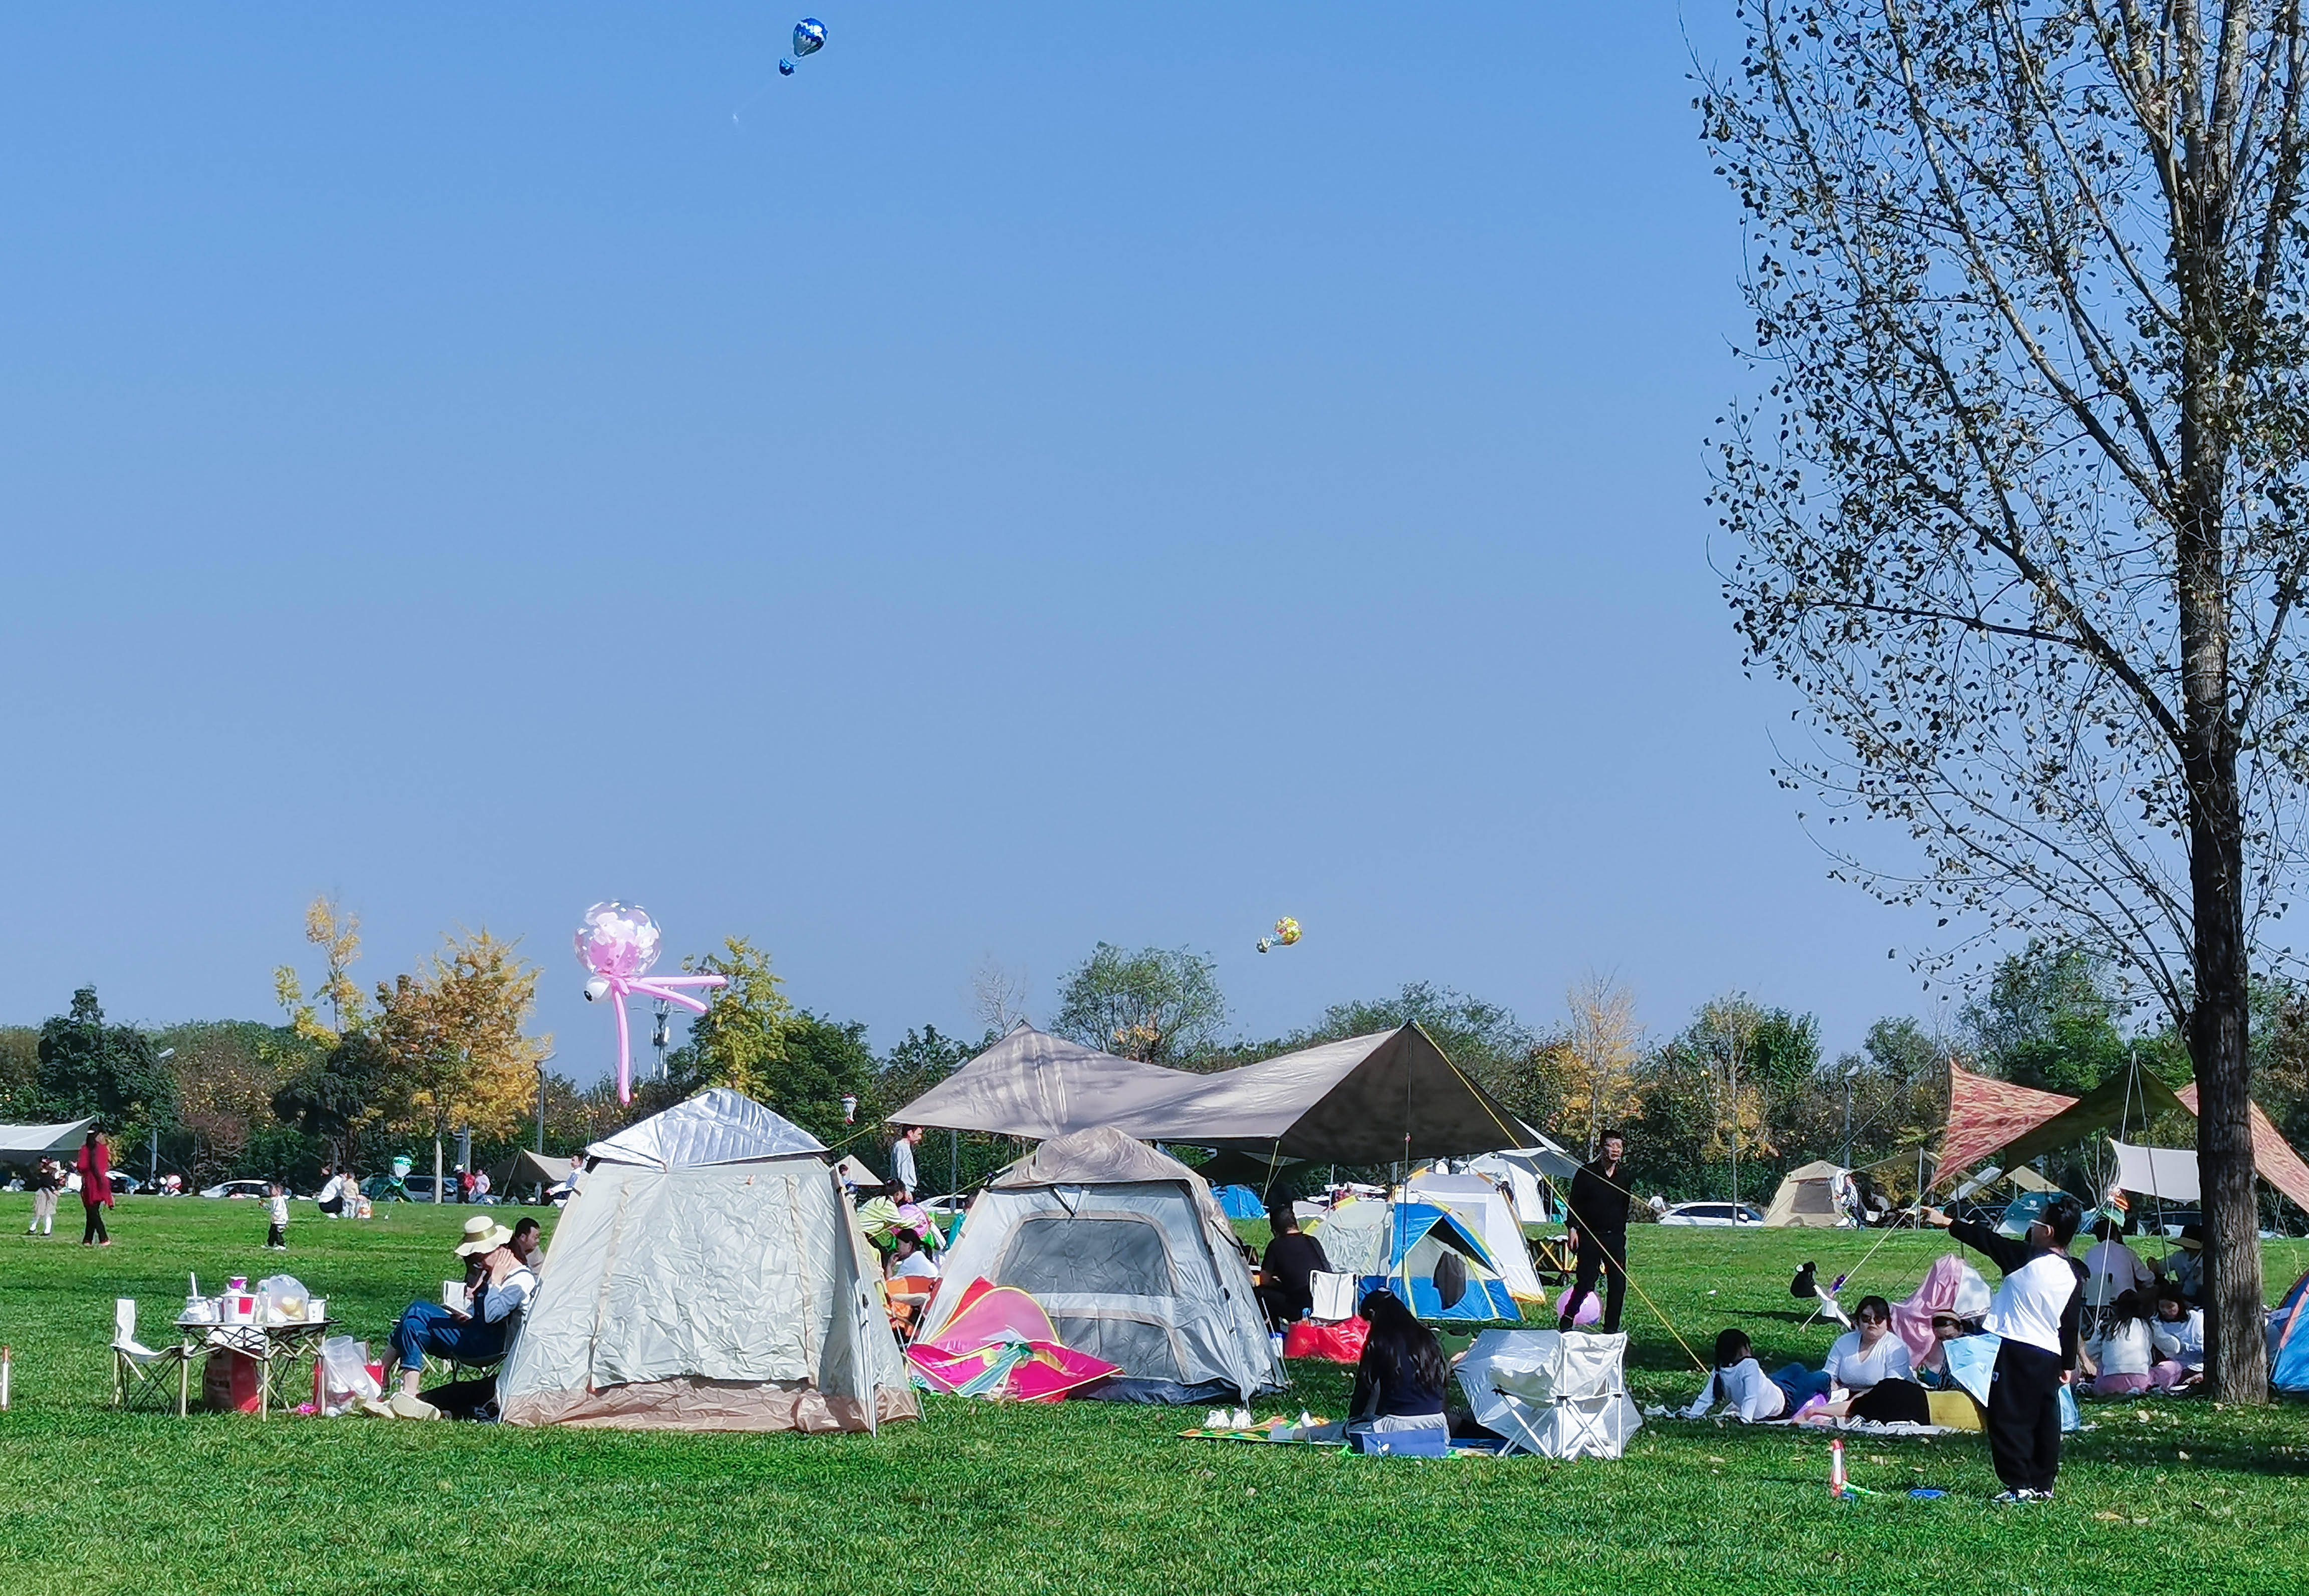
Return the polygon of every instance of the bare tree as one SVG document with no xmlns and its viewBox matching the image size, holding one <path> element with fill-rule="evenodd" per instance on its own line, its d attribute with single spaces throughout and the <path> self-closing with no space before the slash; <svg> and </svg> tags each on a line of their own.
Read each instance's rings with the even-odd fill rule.
<svg viewBox="0 0 2309 1596">
<path fill-rule="evenodd" d="M 2309 56 L 2300 5 L 2175 0 L 1751 0 L 1743 67 L 1704 82 L 1705 134 L 1753 223 L 1748 289 L 1767 393 L 1727 419 L 1715 501 L 1741 548 L 1725 580 L 1751 660 L 1798 686 L 1811 704 L 1812 736 L 1781 774 L 1830 798 L 1830 824 L 1864 815 L 1901 823 L 1917 847 L 1907 865 L 1836 848 L 1844 873 L 1887 897 L 1973 912 L 1985 936 L 2010 927 L 2080 940 L 2123 964 L 2186 1034 L 2205 1109 L 2199 1129 L 2213 1304 L 2208 1340 L 2217 1390 L 2232 1402 L 2267 1395 L 2248 1108 L 2247 974 L 2284 956 L 2267 936 L 2296 878 L 2303 807 L 2304 662 L 2296 614 L 2309 564 L 2305 477 L 2303 102 Z"/>
<path fill-rule="evenodd" d="M 970 988 L 974 1014 L 991 1033 L 1002 1034 L 1028 1019 L 1026 1005 L 1030 989 L 1028 972 L 1023 966 L 1014 973 L 990 952 L 982 958 L 973 976 Z"/>
</svg>

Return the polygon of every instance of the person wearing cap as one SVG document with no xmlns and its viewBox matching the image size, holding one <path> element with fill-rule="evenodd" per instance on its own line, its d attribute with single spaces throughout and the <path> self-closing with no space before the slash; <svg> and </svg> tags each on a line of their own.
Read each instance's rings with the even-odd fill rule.
<svg viewBox="0 0 2309 1596">
<path fill-rule="evenodd" d="M 400 1359 L 402 1397 L 415 1402 L 427 1355 L 471 1365 L 492 1363 L 503 1358 L 514 1320 L 537 1283 L 532 1264 L 515 1249 L 515 1232 L 479 1215 L 468 1220 L 455 1253 L 466 1265 L 464 1297 L 471 1311 L 428 1301 L 412 1302 L 395 1324 L 389 1342 Z"/>
</svg>

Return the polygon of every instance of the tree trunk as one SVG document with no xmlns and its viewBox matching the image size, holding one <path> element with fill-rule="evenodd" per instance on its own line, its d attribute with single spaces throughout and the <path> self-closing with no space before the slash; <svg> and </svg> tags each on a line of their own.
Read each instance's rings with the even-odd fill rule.
<svg viewBox="0 0 2309 1596">
<path fill-rule="evenodd" d="M 2250 1112 L 2248 948 L 2244 930 L 2244 825 L 2237 775 L 2238 739 L 2230 714 L 2229 626 L 2222 516 L 2228 452 L 2219 438 L 2218 280 L 2211 261 L 2183 256 L 2184 299 L 2195 312 L 2187 329 L 2180 436 L 2183 485 L 2176 566 L 2184 706 L 2183 767 L 2188 791 L 2195 988 L 2190 1017 L 2190 1048 L 2200 1094 L 2198 1139 L 2207 1275 L 2207 1356 L 2214 1390 L 2226 1402 L 2266 1402 L 2268 1376 Z"/>
</svg>

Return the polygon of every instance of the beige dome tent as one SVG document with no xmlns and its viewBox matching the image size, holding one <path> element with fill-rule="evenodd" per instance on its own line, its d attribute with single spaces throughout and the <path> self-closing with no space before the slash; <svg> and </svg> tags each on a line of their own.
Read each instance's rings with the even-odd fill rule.
<svg viewBox="0 0 2309 1596">
<path fill-rule="evenodd" d="M 539 1286 L 498 1382 L 501 1414 L 511 1424 L 711 1430 L 870 1430 L 880 1421 L 920 1415 L 875 1285 L 878 1270 L 816 1138 L 737 1091 L 709 1090 L 587 1149 L 588 1168 L 555 1231 Z"/>
<path fill-rule="evenodd" d="M 1851 1189 L 1848 1170 L 1828 1160 L 1813 1160 L 1790 1171 L 1782 1180 L 1762 1221 L 1767 1228 L 1831 1228 L 1854 1225 L 1846 1203 Z"/>
</svg>

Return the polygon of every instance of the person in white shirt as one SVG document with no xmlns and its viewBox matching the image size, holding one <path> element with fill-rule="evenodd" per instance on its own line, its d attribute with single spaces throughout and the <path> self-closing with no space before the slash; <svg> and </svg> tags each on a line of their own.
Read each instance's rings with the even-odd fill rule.
<svg viewBox="0 0 2309 1596">
<path fill-rule="evenodd" d="M 1823 1370 L 1843 1392 L 1834 1400 L 1806 1403 L 1796 1414 L 1801 1422 L 1828 1423 L 1848 1416 L 1881 1423 L 1929 1423 L 1929 1402 L 1915 1376 L 1906 1342 L 1890 1332 L 1890 1306 L 1883 1297 L 1872 1295 L 1863 1298 L 1855 1311 L 1855 1328 L 1833 1343 Z"/>
<path fill-rule="evenodd" d="M 912 1230 L 902 1229 L 895 1232 L 893 1257 L 887 1272 L 892 1279 L 908 1278 L 935 1281 L 940 1278 L 939 1266 L 921 1244 L 921 1239 Z"/>
<path fill-rule="evenodd" d="M 916 1164 L 916 1151 L 923 1136 L 922 1126 L 907 1127 L 892 1145 L 890 1165 L 895 1200 L 901 1203 L 913 1201 L 918 1194 L 919 1179 Z"/>
<path fill-rule="evenodd" d="M 1953 1221 L 1937 1207 L 1924 1210 L 1926 1223 L 1948 1229 L 1952 1238 L 1990 1256 L 2004 1274 L 1983 1327 L 2001 1339 L 1985 1419 L 1993 1460 L 2006 1489 L 1995 1500 L 2011 1505 L 2051 1500 L 2062 1452 L 2059 1387 L 2069 1383 L 2078 1363 L 2085 1269 L 2068 1251 L 2082 1219 L 2080 1205 L 2065 1195 L 2046 1208 L 2019 1242 L 1981 1224 Z"/>
<path fill-rule="evenodd" d="M 2169 1384 L 2172 1388 L 2201 1382 L 2205 1366 L 2203 1311 L 2188 1304 L 2177 1285 L 2159 1286 L 2155 1294 L 2155 1316 L 2149 1324 L 2152 1348 L 2162 1361 L 2158 1367 L 2173 1367 L 2178 1371 Z"/>
<path fill-rule="evenodd" d="M 2177 1363 L 2156 1362 L 2149 1298 L 2137 1290 L 2127 1290 L 2106 1311 L 2100 1335 L 2084 1348 L 2096 1374 L 2090 1390 L 2095 1396 L 2132 1396 L 2155 1389 L 2169 1389 L 2185 1376 Z"/>
<path fill-rule="evenodd" d="M 1715 1352 L 1716 1369 L 1707 1385 L 1680 1416 L 1691 1419 L 1705 1419 L 1718 1403 L 1743 1422 L 1762 1422 L 1790 1416 L 1795 1404 L 1791 1393 L 1761 1369 L 1746 1333 L 1728 1328 L 1718 1334 Z"/>
<path fill-rule="evenodd" d="M 278 1180 L 269 1184 L 266 1203 L 270 1228 L 265 1244 L 266 1250 L 286 1250 L 285 1229 L 289 1218 L 289 1201 L 283 1186 Z"/>
<path fill-rule="evenodd" d="M 2154 1272 L 2123 1241 L 2121 1226 L 2116 1220 L 2105 1214 L 2092 1228 L 2097 1243 L 2083 1255 L 2086 1272 L 2084 1304 L 2088 1310 L 2095 1310 L 2094 1322 L 2087 1326 L 2088 1341 L 2099 1333 L 2100 1321 L 2122 1292 L 2129 1290 L 2149 1291 L 2155 1284 Z"/>
<path fill-rule="evenodd" d="M 342 1217 L 344 1208 L 344 1199 L 347 1182 L 344 1173 L 332 1166 L 326 1170 L 327 1178 L 317 1194 L 316 1200 L 319 1211 L 323 1215 L 333 1218 Z"/>
</svg>

